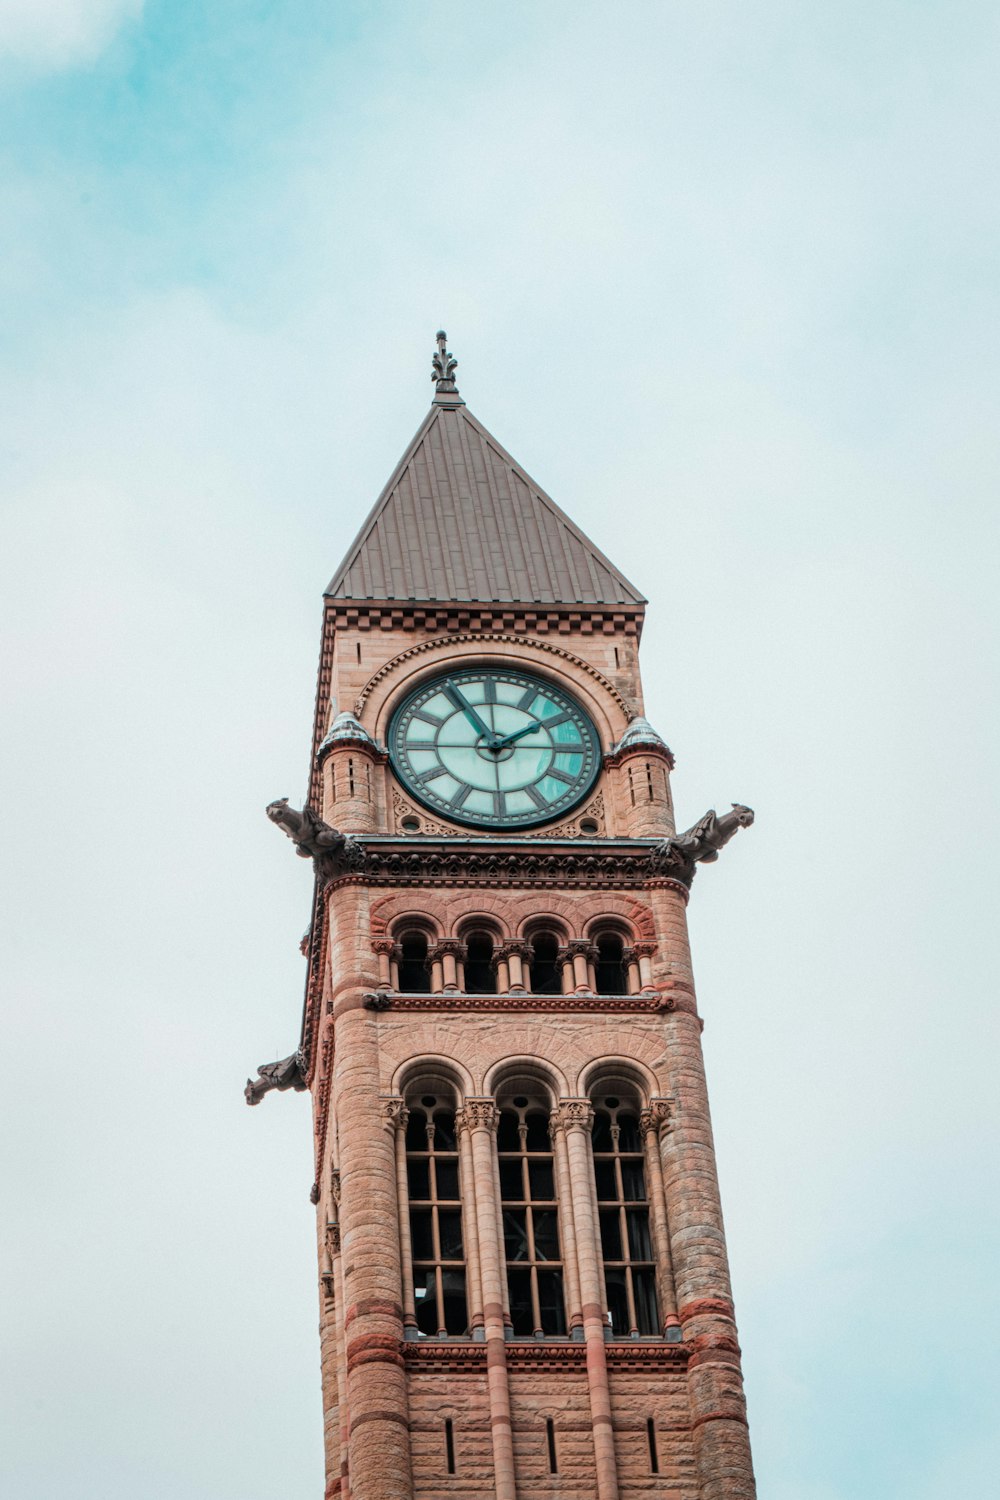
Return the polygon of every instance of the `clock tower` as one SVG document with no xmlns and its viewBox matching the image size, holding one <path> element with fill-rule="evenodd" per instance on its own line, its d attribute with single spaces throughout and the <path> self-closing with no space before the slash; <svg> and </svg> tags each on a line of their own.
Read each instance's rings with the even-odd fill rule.
<svg viewBox="0 0 1000 1500">
<path fill-rule="evenodd" d="M 672 752 L 644 715 L 638 653 L 645 601 L 470 412 L 455 387 L 456 363 L 438 334 L 432 406 L 326 591 L 308 798 L 301 812 L 282 799 L 267 810 L 316 870 L 303 1024 L 299 1050 L 247 1082 L 251 1105 L 273 1088 L 312 1092 L 327 1496 L 348 1500 L 627 1500 L 742 1500 L 755 1494 L 685 916 L 693 875 L 754 817 L 742 804 L 677 834 L 671 801 Z"/>
</svg>

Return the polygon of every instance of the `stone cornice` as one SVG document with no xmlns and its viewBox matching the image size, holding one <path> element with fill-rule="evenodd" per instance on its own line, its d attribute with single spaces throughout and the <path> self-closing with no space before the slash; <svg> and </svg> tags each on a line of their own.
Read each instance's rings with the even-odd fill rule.
<svg viewBox="0 0 1000 1500">
<path fill-rule="evenodd" d="M 674 994 L 659 989 L 628 996 L 607 996 L 594 994 L 536 995 L 529 992 L 507 992 L 495 994 L 381 992 L 384 1002 L 383 1009 L 404 1012 L 446 1012 L 491 1013 L 530 1012 L 538 1016 L 572 1013 L 641 1014 L 686 1010 L 696 1015 L 694 999 L 690 992 Z"/>
<path fill-rule="evenodd" d="M 544 846 L 529 838 L 400 838 L 389 836 L 356 836 L 345 856 L 324 859 L 320 868 L 326 891 L 346 883 L 380 886 L 486 886 L 492 888 L 530 886 L 541 889 L 583 888 L 616 890 L 658 886 L 674 888 L 687 900 L 689 881 L 670 871 L 659 840 L 553 840 Z"/>
<path fill-rule="evenodd" d="M 485 1375 L 487 1364 L 487 1345 L 473 1342 L 443 1341 L 437 1342 L 404 1343 L 402 1347 L 405 1363 L 410 1368 Z M 504 1345 L 505 1362 L 509 1370 L 534 1370 L 545 1372 L 576 1370 L 585 1376 L 587 1352 L 585 1344 L 552 1340 L 532 1342 L 513 1340 Z M 605 1356 L 609 1369 L 653 1372 L 685 1369 L 690 1356 L 690 1349 L 683 1343 L 652 1341 L 611 1341 L 605 1345 Z"/>
</svg>

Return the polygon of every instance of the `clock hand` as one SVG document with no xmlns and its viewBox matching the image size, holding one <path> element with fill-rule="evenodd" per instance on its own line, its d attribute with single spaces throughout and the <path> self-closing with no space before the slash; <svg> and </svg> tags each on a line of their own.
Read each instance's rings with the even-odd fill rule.
<svg viewBox="0 0 1000 1500">
<path fill-rule="evenodd" d="M 500 738 L 492 748 L 499 750 L 505 748 L 524 736 L 536 732 L 544 726 L 539 722 L 536 722 Z"/>
<path fill-rule="evenodd" d="M 454 682 L 448 679 L 444 685 L 444 692 L 465 715 L 469 721 L 487 740 L 487 747 L 491 750 L 498 749 L 496 733 L 487 726 L 485 722 L 464 696 Z"/>
</svg>

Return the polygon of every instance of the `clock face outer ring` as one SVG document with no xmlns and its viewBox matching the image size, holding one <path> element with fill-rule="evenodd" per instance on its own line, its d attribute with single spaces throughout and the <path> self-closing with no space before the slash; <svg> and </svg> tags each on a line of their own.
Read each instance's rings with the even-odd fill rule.
<svg viewBox="0 0 1000 1500">
<path fill-rule="evenodd" d="M 536 826 L 564 817 L 591 793 L 602 766 L 601 744 L 596 726 L 577 698 L 560 684 L 533 672 L 497 666 L 440 671 L 409 692 L 392 714 L 387 738 L 391 765 L 403 789 L 425 807 L 452 822 L 476 828 L 504 831 Z M 533 719 L 544 725 L 540 732 L 521 734 L 496 757 L 488 751 L 485 738 L 460 705 L 463 699 L 481 721 L 500 735 L 528 728 Z M 459 696 L 457 703 L 446 691 L 450 683 Z M 544 727 L 547 720 L 560 720 L 551 731 Z M 496 771 L 497 758 L 512 763 Z M 458 746 L 442 744 L 446 740 L 459 742 Z M 495 694 L 496 704 L 484 700 Z"/>
</svg>

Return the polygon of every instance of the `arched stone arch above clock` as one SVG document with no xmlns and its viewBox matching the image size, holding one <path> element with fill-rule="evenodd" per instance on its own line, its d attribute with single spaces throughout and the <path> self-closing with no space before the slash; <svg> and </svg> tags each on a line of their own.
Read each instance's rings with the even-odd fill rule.
<svg viewBox="0 0 1000 1500">
<path fill-rule="evenodd" d="M 394 704 L 425 677 L 451 665 L 494 664 L 525 669 L 565 686 L 577 696 L 595 721 L 605 752 L 618 742 L 631 719 L 643 710 L 641 704 L 629 701 L 606 676 L 582 657 L 556 642 L 541 641 L 509 633 L 469 633 L 415 643 L 386 662 L 361 690 L 353 710 L 373 736 L 384 742 Z"/>
</svg>

